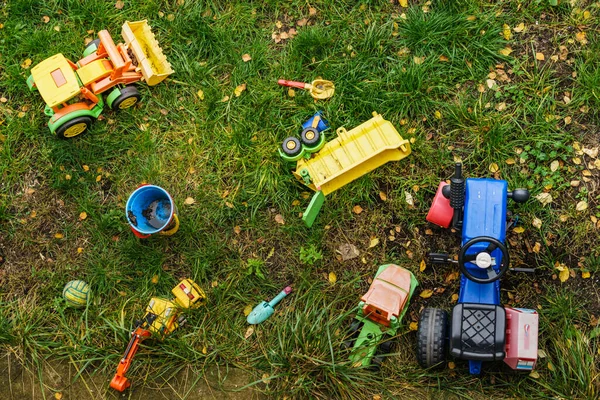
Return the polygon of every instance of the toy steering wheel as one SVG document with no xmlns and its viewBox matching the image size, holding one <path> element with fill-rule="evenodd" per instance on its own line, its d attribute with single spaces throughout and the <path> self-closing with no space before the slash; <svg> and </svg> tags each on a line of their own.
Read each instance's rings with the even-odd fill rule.
<svg viewBox="0 0 600 400">
<path fill-rule="evenodd" d="M 458 262 L 461 272 L 469 279 L 478 283 L 490 283 L 495 281 L 505 274 L 508 269 L 510 261 L 508 251 L 505 245 L 495 238 L 487 236 L 478 236 L 468 241 L 461 249 L 458 258 Z M 487 278 L 481 278 L 476 276 L 466 267 L 465 263 L 471 263 L 487 272 Z M 483 242 L 490 243 L 486 249 L 475 254 L 466 254 L 469 249 L 474 245 Z M 502 254 L 502 261 L 499 267 L 499 273 L 494 269 L 495 261 L 491 254 L 495 249 L 500 249 Z"/>
</svg>

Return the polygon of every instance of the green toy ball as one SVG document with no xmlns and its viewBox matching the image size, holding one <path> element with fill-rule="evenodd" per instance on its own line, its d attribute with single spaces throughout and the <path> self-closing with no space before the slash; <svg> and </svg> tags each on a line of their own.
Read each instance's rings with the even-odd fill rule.
<svg viewBox="0 0 600 400">
<path fill-rule="evenodd" d="M 63 290 L 63 297 L 69 306 L 78 308 L 86 305 L 88 300 L 89 294 L 89 285 L 85 282 L 81 280 L 73 280 L 66 284 Z"/>
</svg>

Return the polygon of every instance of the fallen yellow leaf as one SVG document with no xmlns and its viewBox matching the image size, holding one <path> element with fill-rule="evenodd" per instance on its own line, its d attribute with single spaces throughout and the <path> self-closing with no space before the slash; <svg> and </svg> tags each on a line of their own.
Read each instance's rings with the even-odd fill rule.
<svg viewBox="0 0 600 400">
<path fill-rule="evenodd" d="M 289 88 L 288 91 L 288 96 L 291 97 L 295 97 L 295 90 L 293 88 Z"/>
<path fill-rule="evenodd" d="M 337 277 L 336 275 L 333 271 L 329 273 L 328 278 L 328 279 L 331 284 L 335 284 L 337 281 Z"/>
<path fill-rule="evenodd" d="M 285 224 L 285 222 L 283 216 L 280 214 L 278 214 L 274 217 L 275 221 L 279 224 L 283 224 L 281 225 Z"/>
<path fill-rule="evenodd" d="M 378 244 L 379 244 L 379 239 L 376 237 L 372 238 L 371 238 L 369 246 L 369 248 L 373 248 L 374 247 Z"/>
<path fill-rule="evenodd" d="M 497 163 L 491 163 L 488 168 L 491 173 L 495 173 L 499 171 L 499 167 Z"/>
<path fill-rule="evenodd" d="M 352 210 L 355 214 L 359 214 L 362 213 L 363 209 L 359 205 L 355 205 Z"/>
<path fill-rule="evenodd" d="M 81 212 L 79 216 L 79 220 L 85 220 L 87 217 L 87 213 L 85 212 Z"/>
<path fill-rule="evenodd" d="M 407 8 L 408 6 L 408 0 L 399 0 L 399 5 L 404 8 Z"/>
<path fill-rule="evenodd" d="M 248 304 L 244 309 L 243 311 L 244 315 L 244 316 L 248 316 L 251 312 L 253 308 L 251 304 Z"/>
<path fill-rule="evenodd" d="M 57 233 L 53 236 L 57 239 L 61 239 L 65 236 L 61 233 Z"/>
<path fill-rule="evenodd" d="M 525 24 L 522 22 L 521 22 L 512 30 L 517 33 L 523 32 L 525 28 Z"/>
<path fill-rule="evenodd" d="M 154 275 L 151 280 L 151 281 L 153 284 L 157 284 L 159 280 L 159 279 L 158 275 Z"/>
<path fill-rule="evenodd" d="M 247 86 L 246 83 L 245 83 L 238 85 L 234 91 L 235 96 L 238 97 L 245 91 Z"/>
<path fill-rule="evenodd" d="M 254 326 L 252 325 L 250 325 L 247 329 L 244 336 L 245 339 L 249 338 L 253 333 L 254 331 Z"/>
<path fill-rule="evenodd" d="M 184 204 L 189 205 L 191 205 L 195 203 L 195 199 L 191 197 L 187 197 L 184 201 Z"/>
<path fill-rule="evenodd" d="M 205 96 L 203 90 L 199 89 L 197 92 L 197 96 L 198 96 L 200 100 L 204 100 Z"/>
<path fill-rule="evenodd" d="M 424 298 L 425 299 L 429 298 L 433 295 L 433 291 L 429 289 L 425 289 L 420 293 L 420 297 Z"/>
<path fill-rule="evenodd" d="M 382 191 L 380 191 L 379 194 L 379 196 L 382 201 L 386 201 L 387 199 L 387 194 Z"/>
<path fill-rule="evenodd" d="M 435 118 L 438 119 L 442 119 L 442 115 L 440 111 L 436 110 L 434 114 Z"/>
<path fill-rule="evenodd" d="M 512 34 L 510 26 L 506 24 L 503 24 L 503 29 L 502 34 L 505 40 L 510 40 L 512 36 Z"/>
<path fill-rule="evenodd" d="M 32 63 L 32 60 L 30 59 L 26 59 L 22 64 L 21 62 L 21 67 L 25 69 L 29 68 Z"/>
<path fill-rule="evenodd" d="M 244 62 L 248 62 L 248 61 L 252 60 L 252 59 L 250 55 L 246 53 L 247 54 L 242 55 L 242 59 Z"/>
<path fill-rule="evenodd" d="M 578 202 L 576 206 L 576 210 L 582 212 L 580 211 L 585 211 L 588 207 L 588 203 L 584 200 Z"/>
<path fill-rule="evenodd" d="M 417 331 L 418 329 L 418 323 L 413 321 L 414 322 L 410 322 L 409 327 L 410 331 Z"/>
<path fill-rule="evenodd" d="M 519 234 L 524 232 L 525 230 L 522 226 L 518 226 L 513 229 L 514 232 Z"/>
<path fill-rule="evenodd" d="M 420 272 L 423 272 L 426 268 L 426 264 L 425 260 L 423 260 L 420 262 L 420 266 L 419 268 Z"/>
<path fill-rule="evenodd" d="M 513 51 L 510 47 L 506 47 L 500 50 L 499 49 L 499 53 L 504 56 L 509 56 Z"/>
<path fill-rule="evenodd" d="M 589 271 L 586 271 L 582 272 L 582 277 L 583 279 L 587 279 L 590 278 L 591 275 Z"/>
<path fill-rule="evenodd" d="M 535 56 L 535 58 L 540 61 L 546 60 L 545 59 L 545 57 L 543 53 L 539 52 L 537 52 Z"/>
</svg>

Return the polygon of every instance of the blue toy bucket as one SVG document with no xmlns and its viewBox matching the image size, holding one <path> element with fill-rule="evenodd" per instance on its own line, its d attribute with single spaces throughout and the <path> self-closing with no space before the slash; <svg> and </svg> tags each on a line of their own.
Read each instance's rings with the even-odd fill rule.
<svg viewBox="0 0 600 400">
<path fill-rule="evenodd" d="M 172 235 L 179 229 L 179 222 L 176 208 L 172 198 L 167 191 L 158 186 L 152 185 L 142 185 L 131 194 L 126 204 L 126 216 L 132 230 L 137 237 L 146 238 L 153 234 L 158 233 L 165 235 Z"/>
</svg>

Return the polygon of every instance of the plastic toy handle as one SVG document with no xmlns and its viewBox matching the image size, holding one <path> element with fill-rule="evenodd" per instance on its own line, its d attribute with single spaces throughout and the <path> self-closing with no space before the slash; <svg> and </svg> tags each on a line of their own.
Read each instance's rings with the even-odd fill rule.
<svg viewBox="0 0 600 400">
<path fill-rule="evenodd" d="M 299 88 L 300 89 L 305 89 L 307 84 L 302 82 L 291 81 L 280 79 L 279 81 L 278 79 L 278 84 L 283 86 Z"/>
<path fill-rule="evenodd" d="M 171 229 L 167 231 L 160 231 L 159 234 L 163 235 L 170 236 L 176 233 L 178 230 L 180 226 L 180 223 L 177 214 L 173 214 L 173 219 L 175 222 L 175 226 Z"/>
</svg>

